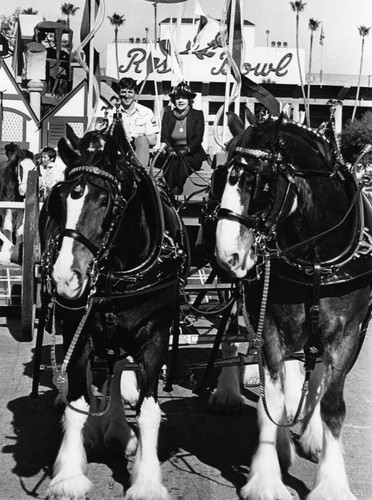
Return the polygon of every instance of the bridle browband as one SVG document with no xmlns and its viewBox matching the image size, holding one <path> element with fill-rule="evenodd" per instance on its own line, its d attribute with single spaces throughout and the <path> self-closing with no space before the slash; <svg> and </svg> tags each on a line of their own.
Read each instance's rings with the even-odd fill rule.
<svg viewBox="0 0 372 500">
<path fill-rule="evenodd" d="M 110 182 L 115 185 L 115 187 L 119 190 L 121 189 L 121 185 L 119 180 L 115 176 L 96 166 L 80 166 L 74 168 L 67 173 L 67 179 L 77 174 L 86 173 L 91 174 L 97 177 L 100 177 Z"/>
</svg>

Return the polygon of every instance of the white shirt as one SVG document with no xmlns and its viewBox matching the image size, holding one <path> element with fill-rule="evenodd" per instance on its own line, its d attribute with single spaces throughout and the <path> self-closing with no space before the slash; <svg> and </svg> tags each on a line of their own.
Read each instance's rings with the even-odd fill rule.
<svg viewBox="0 0 372 500">
<path fill-rule="evenodd" d="M 64 165 L 57 162 L 51 162 L 45 167 L 40 165 L 40 186 L 45 192 L 46 195 L 54 185 L 59 182 L 64 180 Z"/>
<path fill-rule="evenodd" d="M 128 114 L 121 106 L 120 110 L 123 123 L 124 129 L 127 135 L 132 139 L 142 135 L 147 135 L 158 134 L 160 130 L 153 113 L 152 110 L 136 102 Z"/>
</svg>

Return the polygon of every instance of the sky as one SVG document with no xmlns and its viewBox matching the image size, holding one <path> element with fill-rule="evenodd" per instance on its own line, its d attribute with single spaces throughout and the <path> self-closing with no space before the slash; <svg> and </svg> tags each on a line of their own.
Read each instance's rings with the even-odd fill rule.
<svg viewBox="0 0 372 500">
<path fill-rule="evenodd" d="M 313 72 L 318 73 L 322 67 L 324 73 L 358 74 L 360 61 L 361 39 L 358 30 L 359 26 L 372 27 L 372 0 L 308 0 L 304 10 L 300 15 L 300 47 L 304 48 L 308 58 L 310 34 L 308 26 L 309 19 L 313 18 L 322 22 L 325 37 L 323 48 L 319 45 L 320 30 L 314 35 Z M 273 41 L 287 42 L 289 47 L 295 47 L 295 14 L 291 9 L 289 0 L 243 0 L 244 19 L 250 21 L 256 25 L 255 41 L 257 46 L 266 46 L 268 29 L 269 44 Z M 119 29 L 118 38 L 146 37 L 145 27 L 149 28 L 149 37 L 154 38 L 154 9 L 152 0 L 104 0 L 105 10 L 104 22 L 96 36 L 96 46 L 101 52 L 107 42 L 113 42 L 114 30 L 107 17 L 114 14 L 125 15 L 125 22 Z M 12 2 L 0 0 L 1 14 L 10 15 L 16 7 L 25 8 L 32 7 L 47 19 L 53 21 L 62 16 L 60 6 L 65 2 L 57 0 L 16 0 Z M 187 0 L 182 3 L 165 4 L 161 3 L 157 4 L 157 16 L 158 22 L 167 17 L 172 16 L 176 17 L 180 11 L 183 17 L 193 18 L 194 0 Z M 226 0 L 198 0 L 201 7 L 206 14 L 220 19 Z M 363 75 L 371 75 L 372 86 L 372 28 L 370 34 L 366 37 L 363 70 Z M 78 36 L 85 0 L 72 0 L 72 4 L 79 8 L 71 23 L 71 27 Z"/>
</svg>

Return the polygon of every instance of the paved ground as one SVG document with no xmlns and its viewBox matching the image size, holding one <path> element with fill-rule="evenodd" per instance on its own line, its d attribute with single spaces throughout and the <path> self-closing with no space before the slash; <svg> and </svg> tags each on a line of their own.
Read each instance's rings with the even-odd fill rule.
<svg viewBox="0 0 372 500">
<path fill-rule="evenodd" d="M 172 500 L 235 500 L 239 498 L 237 492 L 244 482 L 252 454 L 257 441 L 257 432 L 255 420 L 255 406 L 257 399 L 257 390 L 245 391 L 245 404 L 241 414 L 236 416 L 216 416 L 209 413 L 206 397 L 196 397 L 190 389 L 185 360 L 190 357 L 190 348 L 183 348 L 178 374 L 178 382 L 171 394 L 161 392 L 160 402 L 163 413 L 159 449 L 164 481 L 170 492 Z M 60 439 L 60 415 L 54 407 L 55 392 L 51 385 L 50 372 L 44 372 L 41 378 L 39 399 L 30 398 L 34 343 L 20 342 L 20 329 L 19 320 L 0 317 L 1 362 L 0 367 L 0 441 L 1 456 L 0 463 L 0 500 L 25 500 L 31 498 L 44 498 L 50 479 L 51 469 Z M 372 340 L 370 331 L 361 355 L 347 381 L 347 416 L 344 434 L 346 463 L 352 490 L 358 500 L 372 500 L 372 382 L 370 363 L 372 356 Z M 96 486 L 90 500 L 122 498 L 132 461 L 127 464 L 118 453 L 91 456 L 87 474 Z M 284 481 L 290 488 L 294 499 L 305 499 L 311 485 L 316 466 L 299 458 Z M 192 359 L 205 359 L 209 350 L 204 347 L 193 346 Z M 43 349 L 43 359 L 49 361 L 49 350 L 46 345 Z"/>
</svg>

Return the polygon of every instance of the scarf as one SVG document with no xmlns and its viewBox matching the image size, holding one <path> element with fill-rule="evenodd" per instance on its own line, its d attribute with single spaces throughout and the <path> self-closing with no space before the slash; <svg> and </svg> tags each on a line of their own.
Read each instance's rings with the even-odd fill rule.
<svg viewBox="0 0 372 500">
<path fill-rule="evenodd" d="M 182 120 L 186 117 L 189 112 L 191 108 L 189 105 L 182 113 L 181 111 L 181 113 L 176 110 L 176 107 L 173 111 L 173 113 L 177 120 Z"/>
</svg>

